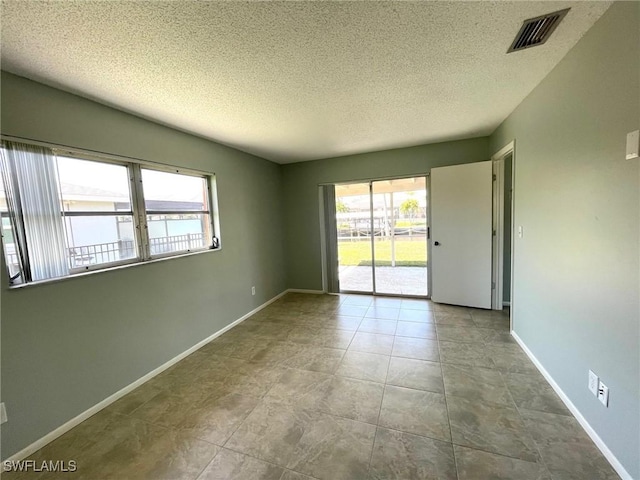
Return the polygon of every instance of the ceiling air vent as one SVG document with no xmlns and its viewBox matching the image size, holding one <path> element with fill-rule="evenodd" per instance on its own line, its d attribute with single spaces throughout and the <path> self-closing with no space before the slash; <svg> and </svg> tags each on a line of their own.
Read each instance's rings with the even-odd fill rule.
<svg viewBox="0 0 640 480">
<path fill-rule="evenodd" d="M 517 35 L 507 53 L 522 50 L 544 44 L 570 9 L 569 8 L 534 18 L 525 20 Z"/>
</svg>

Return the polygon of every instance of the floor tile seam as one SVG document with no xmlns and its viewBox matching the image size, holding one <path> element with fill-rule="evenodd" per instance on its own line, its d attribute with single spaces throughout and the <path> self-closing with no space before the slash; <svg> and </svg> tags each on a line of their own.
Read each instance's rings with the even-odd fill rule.
<svg viewBox="0 0 640 480">
<path fill-rule="evenodd" d="M 386 383 L 373 380 L 366 379 L 347 375 L 338 373 L 338 369 L 333 375 L 337 377 L 343 378 L 345 379 L 356 380 L 364 382 L 372 383 L 378 385 L 382 385 L 383 387 L 387 384 Z M 362 352 L 357 352 L 360 353 Z"/>
<path fill-rule="evenodd" d="M 438 391 L 423 389 L 413 387 L 409 387 L 401 385 L 397 385 L 392 383 L 386 383 L 385 386 L 401 388 L 412 390 L 424 393 L 431 393 L 435 394 L 444 395 L 443 391 Z"/>
<path fill-rule="evenodd" d="M 400 320 L 397 318 L 393 319 L 395 318 L 377 317 L 369 316 L 365 315 L 362 319 L 375 320 L 381 321 L 396 322 L 396 323 Z"/>
<path fill-rule="evenodd" d="M 348 349 L 352 342 L 354 337 L 355 337 L 355 333 L 354 333 L 351 338 L 349 342 L 349 345 L 344 349 L 339 349 L 344 351 L 343 352 L 338 363 L 336 368 L 333 370 L 332 375 L 335 375 L 335 371 L 338 369 L 344 358 Z M 332 347 L 324 347 L 327 348 L 334 348 Z M 323 316 L 324 318 L 324 313 Z"/>
<path fill-rule="evenodd" d="M 112 419 L 105 423 L 98 435 L 101 435 L 107 427 L 119 420 L 140 420 L 125 413 L 113 411 L 109 414 L 124 418 Z M 53 447 L 57 440 L 72 432 L 73 430 L 89 420 L 90 417 L 77 425 L 67 432 L 39 449 L 28 456 L 25 460 L 29 460 L 32 456 L 48 447 Z M 78 458 L 85 449 L 81 445 L 71 447 L 71 448 L 66 456 L 69 458 Z M 97 415 L 110 407 L 106 407 L 99 412 L 94 415 Z M 95 445 L 96 441 L 91 445 Z"/>
<path fill-rule="evenodd" d="M 407 359 L 414 360 L 426 361 L 434 363 L 442 363 L 440 359 L 441 358 L 439 354 L 438 355 L 439 360 L 434 360 L 422 358 L 405 356 L 395 354 L 394 356 L 393 351 L 391 355 L 389 355 L 390 357 L 401 358 Z"/>
<path fill-rule="evenodd" d="M 510 334 L 510 324 L 506 323 L 502 325 L 496 325 L 488 326 L 482 325 L 473 327 L 482 330 L 492 330 L 490 331 L 505 333 Z"/>
<path fill-rule="evenodd" d="M 360 419 L 357 419 L 334 413 L 328 411 L 321 406 L 315 408 L 311 408 L 307 409 L 320 414 L 325 415 L 339 419 L 343 420 L 347 420 L 367 425 L 375 427 L 378 427 L 378 422 L 374 423 Z M 380 404 L 382 406 L 382 396 Z M 384 391 L 383 394 L 384 396 Z"/>
<path fill-rule="evenodd" d="M 444 392 L 440 392 L 412 387 L 408 387 L 400 385 L 397 385 L 389 383 L 385 383 L 385 387 L 389 386 L 390 387 L 401 388 L 418 392 L 427 393 L 432 393 L 444 396 L 445 394 Z"/>
<path fill-rule="evenodd" d="M 194 478 L 196 480 L 200 480 L 201 477 L 204 472 L 215 459 L 219 454 L 222 451 L 223 447 L 217 446 L 219 447 L 217 451 L 213 457 L 211 459 L 199 472 Z"/>
<path fill-rule="evenodd" d="M 491 358 L 490 357 L 491 362 L 492 360 L 493 366 L 488 367 L 483 365 L 479 365 L 464 363 L 455 363 L 455 361 L 446 361 L 442 359 L 442 357 L 441 356 L 440 363 L 448 365 L 454 365 L 456 366 L 484 368 L 502 373 L 502 370 L 493 363 L 493 359 Z"/>
<path fill-rule="evenodd" d="M 391 355 L 389 355 L 389 360 L 387 363 L 387 367 L 386 371 L 385 378 L 381 400 L 376 421 L 376 431 L 374 436 L 374 440 L 367 468 L 367 472 L 371 471 L 370 470 L 373 454 L 375 446 L 375 442 L 377 437 L 380 420 L 381 412 L 384 401 L 385 391 L 386 393 L 387 380 L 391 362 Z M 394 340 L 392 344 L 392 353 L 393 351 L 393 346 L 395 343 L 395 335 Z"/>
<path fill-rule="evenodd" d="M 433 339 L 434 338 L 409 336 L 400 334 L 396 334 L 395 336 L 398 337 L 411 338 L 428 339 L 433 340 L 437 340 L 437 338 Z M 411 322 L 418 325 L 432 325 L 436 327 L 436 324 L 432 324 L 421 322 Z M 434 329 L 436 337 L 438 336 L 437 329 L 438 328 L 435 328 Z"/>
<path fill-rule="evenodd" d="M 496 407 L 509 408 L 516 409 L 516 403 L 509 404 L 491 403 L 487 401 L 477 397 L 471 398 L 463 395 L 452 393 L 446 393 L 445 396 L 452 397 L 472 401 L 476 404 L 479 404 L 488 407 Z M 519 411 L 517 413 L 519 418 L 522 420 Z M 513 399 L 510 400 L 513 402 Z"/>
<path fill-rule="evenodd" d="M 298 367 L 294 367 L 285 365 L 282 365 L 281 368 L 284 368 L 297 371 L 300 372 L 304 372 L 309 373 L 309 372 L 330 376 L 336 376 L 335 372 L 333 373 L 329 373 L 315 370 L 311 370 Z M 279 379 L 278 378 L 271 386 L 269 390 L 263 396 L 263 397 L 267 395 L 270 390 L 278 383 Z"/>
<path fill-rule="evenodd" d="M 125 414 L 123 413 L 120 414 L 125 415 L 132 418 L 138 418 L 134 416 L 135 412 L 139 411 L 142 407 L 146 405 L 154 399 L 159 395 L 163 393 L 166 393 L 166 390 L 162 389 L 160 391 L 156 393 L 157 394 L 153 396 L 141 404 L 130 412 Z M 170 393 L 168 393 L 168 395 L 173 395 Z M 121 412 L 117 412 L 115 413 L 119 413 Z"/>
<path fill-rule="evenodd" d="M 230 451 L 250 458 L 276 467 L 285 470 L 291 470 L 297 473 L 301 473 L 285 466 L 268 460 L 263 459 L 251 454 L 232 448 L 232 447 L 225 446 L 220 448 L 223 449 L 223 448 Z M 296 447 L 298 445 L 296 442 Z"/>
<path fill-rule="evenodd" d="M 542 465 L 548 470 L 546 463 L 543 462 L 543 458 L 540 456 L 536 457 L 541 461 L 533 461 L 529 459 L 525 459 L 514 455 L 508 455 L 504 453 L 500 453 L 494 450 L 491 450 L 487 448 L 483 448 L 476 446 L 471 446 L 467 444 L 459 443 L 458 441 L 454 441 L 453 444 L 455 446 L 467 448 L 471 448 L 476 450 L 494 455 L 497 455 L 506 458 Z"/>
<path fill-rule="evenodd" d="M 383 429 L 398 433 L 405 434 L 418 437 L 425 439 L 450 445 L 453 447 L 455 445 L 452 441 L 439 438 L 427 435 L 411 432 L 383 425 L 377 425 L 377 429 Z M 460 446 L 462 445 L 457 445 Z"/>
<path fill-rule="evenodd" d="M 486 330 L 501 331 L 508 332 L 508 329 L 504 327 L 497 326 L 493 326 L 479 325 L 475 322 L 473 328 L 481 329 L 482 330 Z"/>
<path fill-rule="evenodd" d="M 418 358 L 411 357 L 407 357 L 396 355 L 390 354 L 386 356 L 389 356 L 391 359 L 396 358 L 400 359 L 413 360 L 422 362 L 435 363 L 443 363 L 439 360 L 430 360 Z M 430 340 L 428 339 L 421 339 L 424 340 Z M 379 354 L 377 355 L 381 355 L 383 354 Z"/>
<path fill-rule="evenodd" d="M 170 432 L 178 434 L 185 432 L 185 430 L 176 425 L 163 425 L 153 422 L 149 420 L 136 417 L 130 417 L 131 420 L 136 420 L 151 426 L 165 430 L 166 432 Z M 191 438 L 196 440 L 202 442 L 212 445 L 221 449 L 223 446 L 214 442 L 202 438 L 194 435 Z"/>
<path fill-rule="evenodd" d="M 477 446 L 471 446 L 455 442 L 452 442 L 453 447 L 455 453 L 455 447 L 459 447 L 497 456 L 503 458 L 507 459 L 520 461 L 525 462 L 531 464 L 543 466 L 548 472 L 548 468 L 541 455 L 539 458 L 539 461 L 535 461 L 524 459 L 519 457 L 496 452 L 488 449 L 484 449 Z"/>
<path fill-rule="evenodd" d="M 317 477 L 311 476 L 311 475 L 294 470 L 290 468 L 283 468 L 283 473 L 279 480 L 283 480 L 282 479 L 287 472 L 288 471 L 290 471 L 300 475 L 302 475 L 306 478 L 307 477 L 313 480 L 321 480 Z"/>
<path fill-rule="evenodd" d="M 435 321 L 427 320 L 419 320 L 401 319 L 396 320 L 399 322 L 415 323 L 420 324 L 429 324 L 436 325 L 436 323 Z"/>
<path fill-rule="evenodd" d="M 462 339 L 457 339 L 443 338 L 439 333 L 438 336 L 438 342 L 444 342 L 457 343 L 468 344 L 481 345 L 486 347 L 487 343 L 483 340 L 474 341 Z"/>
<path fill-rule="evenodd" d="M 575 418 L 571 412 L 565 407 L 565 413 L 557 412 L 552 412 L 531 407 L 527 408 L 523 407 L 517 407 L 523 409 L 538 413 L 557 415 L 567 418 Z"/>
<path fill-rule="evenodd" d="M 485 330 L 483 331 L 489 330 L 495 332 L 500 332 L 501 330 L 500 329 L 485 327 L 481 327 L 465 325 L 456 325 L 448 324 L 436 323 L 436 329 L 439 328 L 454 328 L 462 330 L 472 329 Z"/>
<path fill-rule="evenodd" d="M 383 388 L 383 392 L 381 400 L 375 427 L 375 431 L 372 446 L 367 465 L 367 472 L 370 473 L 371 464 L 372 460 L 379 429 L 380 427 L 379 421 L 383 403 L 384 403 L 385 388 Z"/>
<path fill-rule="evenodd" d="M 527 425 L 527 423 L 523 416 L 520 408 L 515 401 L 512 394 L 510 390 L 507 385 L 507 390 L 513 401 L 517 412 L 525 431 L 529 437 L 535 447 L 537 453 L 540 460 L 545 467 L 546 471 L 550 473 L 549 465 L 547 464 L 546 460 L 542 454 L 541 448 L 534 436 Z"/>
<path fill-rule="evenodd" d="M 442 362 L 440 362 L 442 378 L 443 390 L 442 396 L 443 394 L 445 404 L 445 408 L 447 413 L 447 421 L 449 428 L 450 438 L 451 440 L 455 467 L 456 471 L 456 477 L 460 478 L 459 477 L 458 459 L 455 450 L 453 440 L 454 439 L 451 424 L 451 419 L 449 407 L 447 399 L 447 388 L 446 383 L 444 379 L 444 373 L 442 370 Z"/>
<path fill-rule="evenodd" d="M 431 440 L 449 444 L 456 445 L 455 443 L 450 440 L 445 440 L 445 439 L 434 436 L 416 432 L 390 427 L 383 424 L 378 424 L 377 427 L 398 432 L 415 436 Z"/>
<path fill-rule="evenodd" d="M 519 415 L 521 408 L 525 410 L 536 412 L 553 414 L 556 415 L 562 415 L 560 416 L 575 418 L 569 409 L 563 404 L 566 413 L 552 412 L 535 408 L 529 407 L 530 408 L 520 407 L 516 401 L 511 388 L 507 380 L 503 378 L 506 387 L 515 404 L 518 409 Z M 511 372 L 507 372 L 507 373 L 499 371 L 500 375 L 504 377 L 513 374 L 529 376 L 533 377 L 536 375 L 530 375 L 526 373 Z M 553 391 L 554 398 L 561 401 L 557 394 Z M 551 388 L 546 381 L 547 380 L 543 378 L 544 383 Z"/>
<path fill-rule="evenodd" d="M 238 430 L 246 421 L 255 410 L 262 402 L 264 400 L 260 399 L 254 406 L 248 414 L 244 416 L 244 418 L 239 422 L 238 423 L 236 427 L 227 437 L 224 442 L 221 446 L 221 448 L 226 448 L 226 445 L 233 436 Z"/>
<path fill-rule="evenodd" d="M 401 307 L 400 309 L 401 311 L 410 312 L 427 312 L 433 315 L 436 313 L 432 310 L 428 309 L 424 309 L 407 307 Z"/>
</svg>

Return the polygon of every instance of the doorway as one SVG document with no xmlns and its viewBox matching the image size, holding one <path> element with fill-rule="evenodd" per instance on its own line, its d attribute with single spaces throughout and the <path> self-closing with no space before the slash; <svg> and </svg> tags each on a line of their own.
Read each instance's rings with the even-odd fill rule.
<svg viewBox="0 0 640 480">
<path fill-rule="evenodd" d="M 339 287 L 341 293 L 365 293 L 377 295 L 428 297 L 428 269 L 427 246 L 428 229 L 427 176 L 420 176 L 335 185 L 335 214 Z"/>
</svg>

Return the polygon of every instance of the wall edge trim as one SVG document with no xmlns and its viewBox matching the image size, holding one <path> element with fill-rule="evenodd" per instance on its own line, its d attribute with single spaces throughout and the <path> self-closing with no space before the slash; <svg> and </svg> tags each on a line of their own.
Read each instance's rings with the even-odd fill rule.
<svg viewBox="0 0 640 480">
<path fill-rule="evenodd" d="M 26 447 L 7 458 L 3 461 L 16 462 L 26 458 L 61 436 L 82 422 L 115 402 L 148 381 L 166 370 L 200 348 L 234 327 L 248 318 L 277 300 L 292 290 L 286 289 L 264 303 L 194 345 L 158 367 L 126 386 L 101 401 L 58 427 Z"/>
<path fill-rule="evenodd" d="M 634 480 L 614 454 L 608 447 L 578 409 L 560 387 L 515 331 L 511 330 L 511 335 L 550 385 L 582 427 L 611 465 L 622 480 Z"/>
</svg>

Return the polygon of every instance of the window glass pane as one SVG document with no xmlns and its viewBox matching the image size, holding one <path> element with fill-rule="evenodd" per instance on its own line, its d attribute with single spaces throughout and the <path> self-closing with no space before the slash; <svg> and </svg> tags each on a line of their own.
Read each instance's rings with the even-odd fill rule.
<svg viewBox="0 0 640 480">
<path fill-rule="evenodd" d="M 84 215 L 80 216 L 64 216 L 67 238 L 69 262 L 72 269 L 101 264 L 117 262 L 137 257 L 137 252 L 133 219 L 131 215 Z"/>
<path fill-rule="evenodd" d="M 149 211 L 190 211 L 199 210 L 208 211 L 206 178 L 146 169 L 141 169 L 142 173 L 145 207 Z"/>
<path fill-rule="evenodd" d="M 209 214 L 172 214 L 170 215 L 147 215 L 148 232 L 150 239 L 150 247 L 151 255 L 159 255 L 173 252 L 186 251 L 203 248 L 211 245 L 210 218 Z"/>
<path fill-rule="evenodd" d="M 0 177 L 0 207 L 1 229 L 6 266 L 9 272 L 9 276 L 12 277 L 20 272 L 20 264 L 18 257 L 13 229 L 11 223 L 8 213 L 7 203 L 2 179 Z"/>
<path fill-rule="evenodd" d="M 116 214 L 115 212 L 128 212 L 132 210 L 129 175 L 127 166 L 60 156 L 57 158 L 63 208 L 65 213 L 83 212 L 83 215 L 65 215 L 64 220 L 69 264 L 72 269 L 123 261 L 137 257 L 137 249 L 133 219 L 132 215 Z M 101 212 L 114 212 L 112 216 Z"/>
<path fill-rule="evenodd" d="M 5 259 L 10 277 L 12 277 L 20 272 L 20 265 L 16 248 L 16 245 L 13 236 L 13 231 L 8 217 L 2 216 L 2 234 L 4 238 Z"/>
<path fill-rule="evenodd" d="M 64 211 L 131 211 L 131 203 L 130 186 L 128 170 L 126 166 L 72 158 L 61 156 L 57 156 L 59 178 Z"/>
</svg>

